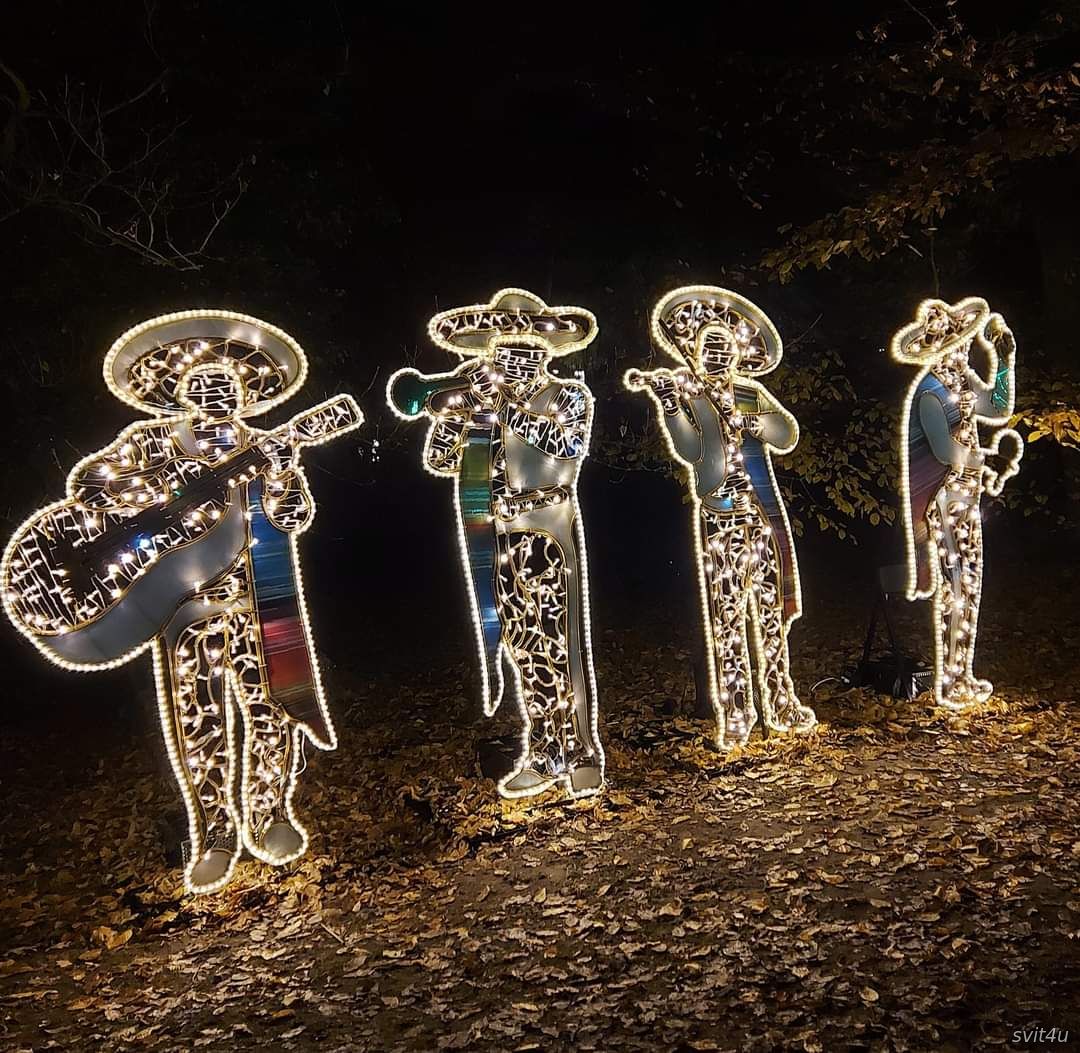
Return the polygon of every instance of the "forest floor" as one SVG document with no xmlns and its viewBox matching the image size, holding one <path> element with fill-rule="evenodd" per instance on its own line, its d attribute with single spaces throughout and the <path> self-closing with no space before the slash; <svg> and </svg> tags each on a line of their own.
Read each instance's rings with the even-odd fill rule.
<svg viewBox="0 0 1080 1053">
<path fill-rule="evenodd" d="M 159 816 L 176 813 L 176 793 L 157 764 L 161 745 L 151 736 L 112 740 L 21 726 L 0 743 L 0 1047 L 5 1049 L 642 1050 L 936 1050 L 1072 1048 L 1080 1031 L 1080 709 L 1076 705 L 1078 616 L 1067 590 L 1027 594 L 1023 610 L 998 599 L 983 620 L 980 671 L 998 683 L 993 700 L 962 717 L 860 691 L 817 691 L 820 728 L 806 739 L 760 739 L 728 758 L 711 748 L 711 725 L 690 718 L 688 655 L 621 631 L 597 634 L 609 791 L 594 802 L 501 804 L 476 768 L 476 742 L 489 728 L 476 721 L 467 664 L 386 684 L 332 671 L 341 744 L 337 753 L 312 755 L 295 803 L 314 835 L 308 857 L 282 870 L 246 862 L 224 894 L 199 898 L 183 895 Z M 795 630 L 796 680 L 803 687 L 852 654 L 858 619 L 838 611 Z M 1038 1028 L 1069 1029 L 1069 1044 L 1041 1046 Z"/>
</svg>

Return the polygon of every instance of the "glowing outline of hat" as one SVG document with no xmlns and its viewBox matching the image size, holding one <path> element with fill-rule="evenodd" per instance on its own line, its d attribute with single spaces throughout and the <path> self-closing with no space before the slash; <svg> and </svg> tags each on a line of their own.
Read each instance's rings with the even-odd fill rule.
<svg viewBox="0 0 1080 1053">
<path fill-rule="evenodd" d="M 951 304 L 937 298 L 924 299 L 917 307 L 915 319 L 898 330 L 891 339 L 890 354 L 894 361 L 906 364 L 924 366 L 928 363 L 942 358 L 959 345 L 970 343 L 983 332 L 991 315 L 987 301 L 981 297 L 971 296 Z M 924 332 L 930 311 L 935 308 L 942 310 L 951 317 L 974 308 L 973 322 L 964 322 L 962 329 L 945 340 L 932 351 L 922 350 L 914 355 L 908 350 L 913 342 L 915 337 Z"/>
<path fill-rule="evenodd" d="M 257 398 L 241 408 L 237 415 L 245 418 L 260 415 L 285 401 L 299 390 L 308 375 L 308 357 L 295 339 L 279 327 L 249 315 L 221 309 L 192 309 L 157 316 L 128 329 L 112 345 L 104 358 L 103 375 L 109 390 L 122 401 L 153 417 L 165 417 L 184 412 L 185 408 L 179 401 L 173 400 L 159 404 L 147 401 L 131 392 L 130 373 L 132 365 L 147 354 L 181 340 L 199 339 L 236 341 L 260 349 L 274 360 L 287 379 L 280 392 L 268 398 Z"/>
<path fill-rule="evenodd" d="M 667 293 L 657 302 L 652 311 L 650 326 L 654 344 L 681 364 L 686 364 L 685 358 L 662 326 L 665 318 L 682 304 L 698 300 L 707 300 L 712 305 L 720 303 L 754 324 L 765 339 L 766 364 L 760 368 L 749 366 L 741 360 L 736 372 L 748 377 L 765 375 L 776 369 L 783 357 L 783 343 L 777 328 L 764 310 L 748 299 L 723 287 L 703 285 L 693 285 L 678 288 Z M 703 324 L 702 329 L 711 324 L 722 324 L 718 322 Z"/>
<path fill-rule="evenodd" d="M 586 309 L 574 306 L 550 306 L 539 297 L 525 289 L 510 287 L 498 290 L 488 303 L 455 308 L 437 313 L 428 322 L 428 335 L 435 344 L 460 356 L 481 355 L 496 346 L 520 336 L 535 347 L 538 341 L 552 357 L 560 357 L 581 350 L 594 340 L 599 331 L 596 317 Z M 439 332 L 443 323 L 476 314 L 500 312 L 531 319 L 530 328 L 490 328 L 464 327 L 447 336 Z M 582 336 L 575 337 L 572 330 L 538 331 L 532 323 L 545 318 L 567 318 L 572 319 L 575 326 L 582 330 Z"/>
</svg>

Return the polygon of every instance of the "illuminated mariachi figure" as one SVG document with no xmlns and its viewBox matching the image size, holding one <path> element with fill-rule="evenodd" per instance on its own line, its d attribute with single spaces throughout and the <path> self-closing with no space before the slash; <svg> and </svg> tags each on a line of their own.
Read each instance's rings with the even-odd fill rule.
<svg viewBox="0 0 1080 1053">
<path fill-rule="evenodd" d="M 228 883 L 242 848 L 274 866 L 287 863 L 306 851 L 307 836 L 290 804 L 306 738 L 322 750 L 336 746 L 311 643 L 297 559 L 296 539 L 310 524 L 315 508 L 298 456 L 299 450 L 359 426 L 363 418 L 351 397 L 339 395 L 267 433 L 247 424 L 300 389 L 308 370 L 303 350 L 282 330 L 251 317 L 222 311 L 188 311 L 156 318 L 124 333 L 106 356 L 104 373 L 111 392 L 152 418 L 132 424 L 109 446 L 80 461 L 67 477 L 67 498 L 40 511 L 19 529 L 6 548 L 1 568 L 5 610 L 16 626 L 52 661 L 80 671 L 115 667 L 152 648 L 161 721 L 170 758 L 187 806 L 192 850 L 184 878 L 190 891 L 209 892 Z"/>
<path fill-rule="evenodd" d="M 983 557 L 980 499 L 984 490 L 995 497 L 1018 470 L 1024 446 L 1017 432 L 1004 426 L 1012 416 L 1015 397 L 1015 339 L 1000 314 L 991 313 L 984 299 L 972 297 L 951 305 L 935 299 L 922 302 L 913 321 L 895 334 L 890 348 L 894 361 L 922 367 L 908 390 L 901 416 L 901 487 L 909 572 L 907 591 L 908 599 L 934 597 L 936 703 L 957 710 L 990 697 L 993 685 L 974 676 L 973 665 L 982 581 Z M 988 379 L 984 381 L 969 360 L 973 345 L 984 355 Z M 985 448 L 979 443 L 979 423 L 996 428 Z"/>
<path fill-rule="evenodd" d="M 467 588 L 479 644 L 485 714 L 495 713 L 504 692 L 504 666 L 510 672 L 523 720 L 523 748 L 512 771 L 499 781 L 499 792 L 506 797 L 532 796 L 560 783 L 572 797 L 595 793 L 603 784 L 604 758 L 597 731 L 596 692 L 590 641 L 586 552 L 576 492 L 577 476 L 588 451 L 594 401 L 586 385 L 551 375 L 547 368 L 551 358 L 585 348 L 598 333 L 594 315 L 578 307 L 551 307 L 525 290 L 503 289 L 489 303 L 439 313 L 428 324 L 433 342 L 465 360 L 452 372 L 428 376 L 406 368 L 391 376 L 387 390 L 389 405 L 404 419 L 431 418 L 422 456 L 425 468 L 436 475 L 456 477 L 455 499 Z"/>
<path fill-rule="evenodd" d="M 674 369 L 628 370 L 623 381 L 630 391 L 646 391 L 654 402 L 672 456 L 691 470 L 694 511 L 693 529 L 701 589 L 710 692 L 721 746 L 745 743 L 757 720 L 751 681 L 750 645 L 756 649 L 760 710 L 766 727 L 775 730 L 806 732 L 817 723 L 812 710 L 800 703 L 789 673 L 788 630 L 801 611 L 800 587 L 791 531 L 771 463 L 771 451 L 789 453 L 798 441 L 798 423 L 755 378 L 775 369 L 783 355 L 780 335 L 762 310 L 744 298 L 720 287 L 680 287 L 662 298 L 653 311 L 651 325 L 653 344 L 680 364 Z"/>
</svg>

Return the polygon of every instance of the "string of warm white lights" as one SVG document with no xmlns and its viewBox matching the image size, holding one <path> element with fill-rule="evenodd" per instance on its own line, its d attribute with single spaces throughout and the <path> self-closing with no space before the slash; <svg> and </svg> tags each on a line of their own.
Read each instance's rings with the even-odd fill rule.
<svg viewBox="0 0 1080 1053">
<path fill-rule="evenodd" d="M 938 705 L 958 710 L 991 697 L 993 685 L 976 677 L 973 671 L 984 561 L 980 502 L 983 491 L 997 496 L 1007 480 L 1017 473 L 1023 450 L 1022 439 L 1008 424 L 1015 402 L 1015 339 L 1003 319 L 980 298 L 971 297 L 950 305 L 934 298 L 920 303 L 914 321 L 894 334 L 890 349 L 894 361 L 920 367 L 907 392 L 902 409 L 900 444 L 902 504 L 909 571 L 907 593 L 909 600 L 932 597 L 935 650 L 934 697 Z M 986 356 L 988 382 L 971 366 L 970 355 L 974 345 Z M 979 423 L 996 428 L 987 446 L 980 443 Z M 1014 448 L 1009 454 L 1000 452 L 1003 439 Z M 987 459 L 1003 459 L 1003 466 L 995 469 Z"/>
<path fill-rule="evenodd" d="M 578 307 L 551 307 L 524 289 L 503 289 L 487 304 L 441 312 L 428 323 L 432 341 L 466 360 L 454 371 L 427 376 L 405 368 L 390 377 L 386 391 L 390 408 L 403 419 L 431 418 L 422 453 L 424 468 L 435 475 L 455 477 L 455 506 L 461 553 L 480 657 L 484 711 L 491 715 L 503 699 L 505 662 L 511 671 L 523 728 L 520 753 L 510 773 L 498 781 L 499 792 L 506 797 L 534 796 L 559 783 L 572 797 L 599 792 L 603 782 L 604 757 L 597 730 L 596 688 L 591 649 L 587 558 L 576 486 L 580 467 L 588 452 L 594 409 L 592 394 L 584 384 L 554 376 L 547 368 L 550 358 L 588 346 L 598 329 L 592 314 Z"/>
<path fill-rule="evenodd" d="M 630 391 L 645 391 L 653 401 L 670 455 L 688 469 L 692 483 L 693 535 L 698 568 L 711 700 L 716 716 L 718 741 L 724 747 L 746 742 L 757 720 L 751 683 L 751 643 L 757 656 L 758 700 L 765 726 L 775 731 L 809 731 L 816 722 L 813 712 L 799 701 L 789 673 L 788 630 L 801 611 L 801 593 L 791 531 L 771 461 L 771 452 L 789 453 L 798 441 L 798 423 L 753 376 L 769 373 L 781 361 L 782 345 L 778 332 L 761 309 L 742 297 L 719 287 L 697 286 L 676 289 L 659 300 L 651 316 L 653 344 L 680 363 L 677 369 L 627 370 L 623 382 Z"/>
<path fill-rule="evenodd" d="M 363 416 L 350 396 L 331 398 L 270 432 L 253 428 L 245 421 L 292 395 L 307 375 L 306 355 L 287 333 L 249 316 L 223 311 L 189 311 L 155 318 L 124 333 L 105 357 L 105 377 L 112 392 L 155 418 L 126 427 L 114 443 L 79 462 L 67 477 L 67 498 L 34 514 L 14 533 L 0 565 L 5 610 L 17 628 L 51 660 L 68 669 L 89 670 L 120 666 L 151 646 L 161 720 L 170 761 L 185 801 L 192 851 L 184 876 L 189 891 L 210 892 L 228 883 L 243 846 L 264 861 L 281 866 L 305 852 L 309 837 L 291 807 L 304 736 L 324 750 L 337 745 L 311 640 L 295 540 L 312 522 L 315 506 L 297 453 L 359 426 Z"/>
</svg>

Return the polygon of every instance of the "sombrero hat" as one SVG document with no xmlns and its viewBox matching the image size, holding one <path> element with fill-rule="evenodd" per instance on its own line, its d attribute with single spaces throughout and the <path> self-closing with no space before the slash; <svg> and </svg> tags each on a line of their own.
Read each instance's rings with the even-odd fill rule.
<svg viewBox="0 0 1080 1053">
<path fill-rule="evenodd" d="M 429 336 L 436 345 L 462 356 L 483 354 L 493 342 L 500 342 L 507 337 L 526 337 L 532 346 L 542 346 L 554 356 L 566 355 L 586 347 L 599 332 L 595 315 L 583 308 L 571 306 L 548 306 L 542 299 L 523 289 L 507 288 L 497 292 L 489 303 L 451 309 L 435 315 L 428 324 Z"/>
<path fill-rule="evenodd" d="M 897 331 L 891 341 L 890 354 L 895 361 L 907 364 L 923 365 L 943 357 L 959 345 L 968 344 L 983 332 L 990 317 L 988 303 L 980 297 L 969 297 L 951 305 L 939 299 L 925 299 L 917 308 L 915 320 Z"/>
<path fill-rule="evenodd" d="M 774 370 L 782 359 L 783 345 L 778 331 L 764 311 L 749 300 L 727 289 L 711 286 L 688 286 L 671 291 L 659 300 L 651 315 L 651 332 L 655 344 L 680 363 L 692 362 L 696 354 L 699 335 L 708 325 L 723 325 L 734 334 L 739 350 L 739 373 L 750 376 L 762 375 Z"/>
<path fill-rule="evenodd" d="M 298 343 L 284 331 L 255 317 L 223 310 L 188 310 L 156 317 L 129 329 L 116 340 L 105 357 L 103 371 L 107 386 L 119 399 L 152 416 L 166 416 L 184 411 L 176 395 L 181 378 L 193 368 L 220 361 L 229 362 L 243 380 L 248 394 L 248 403 L 240 412 L 245 418 L 261 414 L 289 398 L 304 383 L 308 368 L 307 357 Z"/>
</svg>

